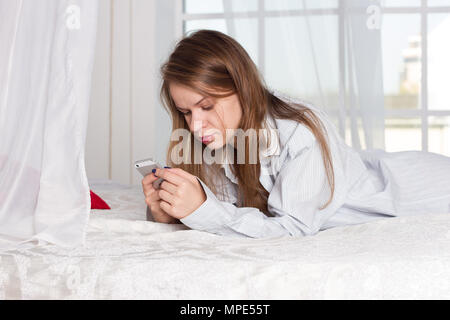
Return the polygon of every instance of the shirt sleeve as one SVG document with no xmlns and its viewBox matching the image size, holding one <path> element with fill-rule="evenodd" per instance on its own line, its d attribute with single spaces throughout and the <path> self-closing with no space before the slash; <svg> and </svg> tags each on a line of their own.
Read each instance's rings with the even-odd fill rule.
<svg viewBox="0 0 450 320">
<path fill-rule="evenodd" d="M 274 217 L 269 217 L 257 208 L 247 207 L 237 207 L 230 203 L 218 200 L 214 194 L 202 180 L 197 177 L 203 188 L 207 197 L 206 201 L 196 210 L 184 218 L 179 220 L 189 228 L 227 236 L 259 238 L 269 238 L 289 236 L 302 236 L 315 234 L 319 230 L 316 217 L 321 214 L 318 209 L 328 200 L 330 192 L 321 153 L 320 144 L 315 140 L 310 144 L 302 148 L 292 147 L 287 157 L 279 172 L 268 198 L 268 210 Z"/>
</svg>

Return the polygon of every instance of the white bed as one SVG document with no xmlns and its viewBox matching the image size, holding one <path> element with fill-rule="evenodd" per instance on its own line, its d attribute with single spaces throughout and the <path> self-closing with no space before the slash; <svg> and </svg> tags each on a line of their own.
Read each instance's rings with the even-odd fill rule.
<svg viewBox="0 0 450 320">
<path fill-rule="evenodd" d="M 146 221 L 146 207 L 140 187 L 129 187 L 110 181 L 90 181 L 90 187 L 110 205 L 113 210 L 92 210 L 87 235 L 86 247 L 70 250 L 49 246 L 13 252 L 0 256 L 0 299 L 450 299 L 450 214 L 433 214 L 401 218 L 389 218 L 366 224 L 330 229 L 311 237 L 298 238 L 254 239 L 227 238 L 190 229 L 181 224 L 170 225 Z"/>
</svg>

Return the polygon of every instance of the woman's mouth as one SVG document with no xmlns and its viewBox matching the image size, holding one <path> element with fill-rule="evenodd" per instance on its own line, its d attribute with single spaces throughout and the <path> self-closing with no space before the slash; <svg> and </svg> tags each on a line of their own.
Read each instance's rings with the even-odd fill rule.
<svg viewBox="0 0 450 320">
<path fill-rule="evenodd" d="M 211 143 L 209 142 L 213 141 L 214 137 L 213 135 L 209 135 L 207 136 L 203 136 L 202 139 L 202 143 Z"/>
</svg>

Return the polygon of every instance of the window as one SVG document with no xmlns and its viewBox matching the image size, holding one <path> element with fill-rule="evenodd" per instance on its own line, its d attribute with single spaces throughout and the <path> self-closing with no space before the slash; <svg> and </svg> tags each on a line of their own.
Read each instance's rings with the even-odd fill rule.
<svg viewBox="0 0 450 320">
<path fill-rule="evenodd" d="M 184 0 L 179 13 L 181 17 L 180 34 L 197 29 L 214 29 L 231 35 L 241 43 L 258 66 L 269 86 L 290 95 L 326 105 L 331 114 L 336 110 L 336 117 L 340 119 L 338 126 L 351 146 L 350 131 L 345 124 L 350 114 L 339 112 L 340 94 L 343 90 L 342 76 L 345 51 L 342 21 L 346 18 L 345 3 L 352 0 L 285 0 L 281 1 L 265 0 Z M 385 145 L 387 151 L 422 150 L 450 156 L 450 89 L 445 78 L 450 72 L 450 0 L 383 0 L 367 2 L 381 6 L 381 33 L 383 84 L 385 116 Z M 315 51 L 305 50 L 298 44 L 313 42 Z M 315 77 L 316 72 L 328 75 L 319 81 Z M 283 31 L 283 27 L 295 31 L 295 37 Z M 298 76 L 298 70 L 302 70 L 302 76 Z M 283 25 L 277 22 L 284 18 Z M 311 18 L 305 20 L 305 13 Z M 293 51 L 295 56 L 286 52 Z"/>
</svg>

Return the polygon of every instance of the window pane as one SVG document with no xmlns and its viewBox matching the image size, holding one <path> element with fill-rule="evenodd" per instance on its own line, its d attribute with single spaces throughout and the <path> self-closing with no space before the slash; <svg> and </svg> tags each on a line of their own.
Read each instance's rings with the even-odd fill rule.
<svg viewBox="0 0 450 320">
<path fill-rule="evenodd" d="M 338 0 L 309 0 L 305 1 L 307 10 L 308 9 L 333 9 L 338 8 Z"/>
<path fill-rule="evenodd" d="M 381 5 L 385 7 L 416 7 L 421 5 L 421 0 L 381 0 Z"/>
<path fill-rule="evenodd" d="M 429 109 L 434 110 L 450 110 L 450 88 L 449 84 L 450 66 L 450 14 L 429 14 L 428 31 L 428 43 L 429 47 L 428 58 L 428 96 Z"/>
<path fill-rule="evenodd" d="M 296 10 L 303 9 L 303 5 L 301 1 L 295 0 L 279 0 L 275 1 L 271 0 L 265 0 L 265 9 L 268 10 Z"/>
<path fill-rule="evenodd" d="M 419 151 L 422 150 L 422 139 L 421 118 L 387 118 L 385 122 L 385 139 L 386 151 L 391 152 L 406 151 L 415 150 Z"/>
<path fill-rule="evenodd" d="M 234 28 L 236 33 L 234 37 L 245 49 L 248 53 L 257 66 L 259 62 L 258 57 L 259 57 L 258 52 L 258 22 L 257 18 L 240 18 L 238 19 L 234 19 L 235 24 Z"/>
<path fill-rule="evenodd" d="M 265 47 L 266 56 L 265 63 L 265 79 L 269 87 L 292 97 L 307 100 L 321 107 L 330 109 L 338 105 L 339 79 L 338 52 L 338 21 L 336 15 L 322 15 L 308 17 L 309 26 L 304 17 L 277 17 L 267 18 L 265 28 L 266 32 Z M 309 29 L 313 35 L 307 34 Z"/>
<path fill-rule="evenodd" d="M 258 8 L 258 0 L 244 0 L 246 1 L 238 0 L 226 0 L 224 3 L 224 0 L 184 0 L 184 9 L 185 13 L 195 14 L 202 13 L 224 13 L 225 8 L 233 12 L 241 12 L 256 11 Z M 225 3 L 227 6 L 223 7 Z"/>
<path fill-rule="evenodd" d="M 432 152 L 448 156 L 450 157 L 450 116 L 446 117 L 429 117 L 429 139 L 428 143 L 429 147 L 429 151 Z"/>
<path fill-rule="evenodd" d="M 184 9 L 185 13 L 223 13 L 224 8 L 223 7 L 223 1 L 221 0 L 207 0 L 209 1 L 201 0 L 184 0 Z"/>
<path fill-rule="evenodd" d="M 184 31 L 185 33 L 201 29 L 215 30 L 230 35 L 240 43 L 248 53 L 254 62 L 258 64 L 258 40 L 257 18 L 236 18 L 234 19 L 213 19 L 191 20 L 185 21 Z M 230 30 L 234 30 L 231 33 Z"/>
<path fill-rule="evenodd" d="M 365 142 L 365 132 L 363 124 L 361 118 L 356 118 L 356 120 L 353 120 L 353 124 L 351 118 L 347 116 L 346 119 L 346 125 L 345 140 L 346 144 L 354 148 L 361 148 L 362 150 L 366 150 L 367 146 Z"/>
<path fill-rule="evenodd" d="M 338 7 L 338 0 L 308 0 L 304 1 L 298 0 L 265 0 L 265 9 L 270 11 L 271 10 L 289 10 L 312 9 L 330 9 Z"/>
<path fill-rule="evenodd" d="M 227 29 L 225 19 L 205 19 L 203 20 L 191 20 L 185 21 L 184 32 L 186 33 L 197 30 L 204 29 L 214 30 L 219 31 L 225 33 L 227 33 Z"/>
<path fill-rule="evenodd" d="M 240 12 L 257 11 L 258 9 L 258 1 L 256 0 L 244 0 L 246 1 L 238 0 L 232 0 L 231 3 L 231 7 L 233 12 Z"/>
<path fill-rule="evenodd" d="M 418 109 L 420 105 L 421 71 L 421 56 L 420 15 L 414 14 L 387 14 L 383 16 L 382 33 L 383 67 L 383 76 L 385 99 L 385 106 L 389 109 Z"/>
<path fill-rule="evenodd" d="M 450 6 L 450 0 L 428 0 L 428 6 L 432 7 L 439 6 Z"/>
</svg>

